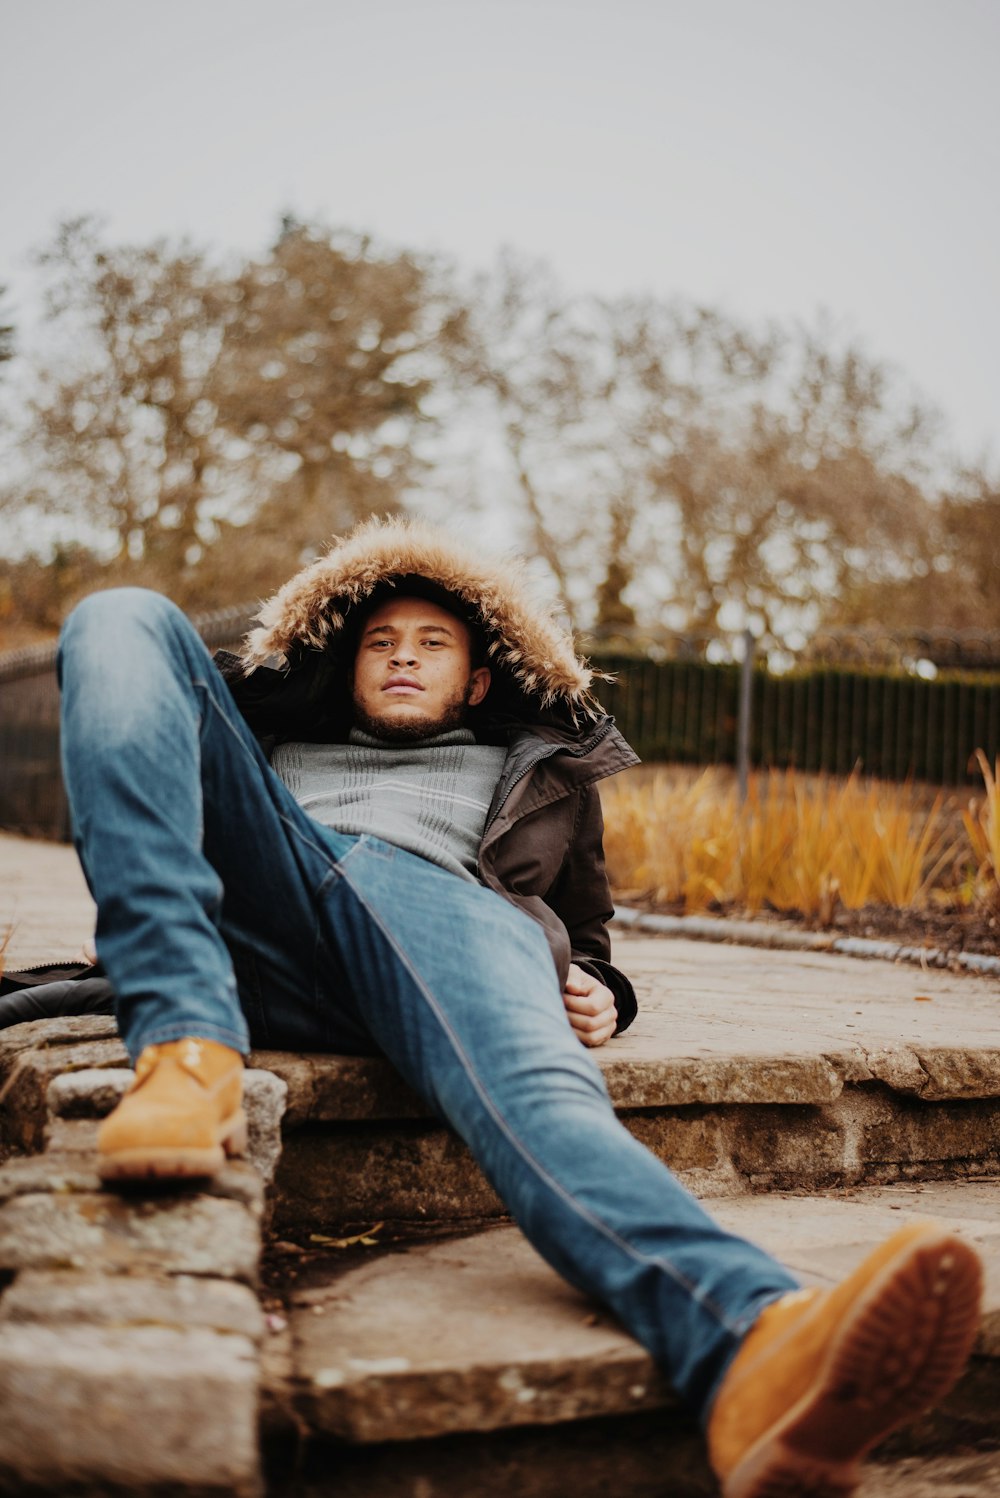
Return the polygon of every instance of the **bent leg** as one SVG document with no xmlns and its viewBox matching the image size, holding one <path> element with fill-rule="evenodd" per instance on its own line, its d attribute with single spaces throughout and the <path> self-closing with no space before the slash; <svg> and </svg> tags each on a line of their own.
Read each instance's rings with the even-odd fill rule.
<svg viewBox="0 0 1000 1498">
<path fill-rule="evenodd" d="M 546 941 L 533 922 L 493 893 L 374 840 L 364 840 L 340 865 L 328 898 L 327 919 L 363 993 L 364 1010 L 373 1035 L 401 1072 L 456 1128 L 533 1245 L 569 1281 L 606 1302 L 668 1372 L 675 1385 L 696 1409 L 705 1410 L 743 1336 L 764 1305 L 797 1286 L 794 1278 L 764 1252 L 721 1229 L 660 1161 L 632 1137 L 613 1114 L 599 1067 L 569 1027 Z"/>
<path fill-rule="evenodd" d="M 258 954 L 282 951 L 283 1000 L 292 1010 L 300 994 L 308 1012 L 291 1016 L 292 1029 L 316 1046 L 329 1039 L 307 1007 L 314 996 L 315 897 L 340 851 L 352 843 L 311 823 L 269 767 L 200 638 L 180 610 L 159 594 L 124 588 L 94 595 L 77 607 L 64 627 L 60 648 L 63 764 L 78 852 L 98 908 L 97 946 L 117 996 L 119 1025 L 133 1058 L 147 1045 L 194 1035 L 246 1052 L 249 1038 L 226 941 Z"/>
</svg>

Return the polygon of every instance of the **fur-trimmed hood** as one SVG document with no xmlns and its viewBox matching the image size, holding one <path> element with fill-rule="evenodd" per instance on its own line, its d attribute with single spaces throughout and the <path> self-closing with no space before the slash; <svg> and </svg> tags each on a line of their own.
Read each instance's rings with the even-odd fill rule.
<svg viewBox="0 0 1000 1498">
<path fill-rule="evenodd" d="M 602 712 L 588 690 L 597 673 L 578 657 L 569 635 L 529 593 L 522 563 L 484 558 L 437 527 L 418 520 L 392 518 L 363 521 L 345 538 L 336 538 L 327 553 L 295 575 L 260 609 L 258 626 L 248 634 L 240 658 L 248 675 L 277 655 L 282 666 L 291 666 L 312 650 L 335 655 L 351 610 L 366 601 L 376 588 L 418 575 L 457 597 L 484 635 L 490 668 L 537 711 L 560 710 L 573 719 L 597 717 Z"/>
</svg>

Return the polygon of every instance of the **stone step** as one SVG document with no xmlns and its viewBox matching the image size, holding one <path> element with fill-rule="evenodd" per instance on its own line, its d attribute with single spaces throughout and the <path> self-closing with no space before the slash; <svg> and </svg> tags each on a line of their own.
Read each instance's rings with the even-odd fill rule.
<svg viewBox="0 0 1000 1498">
<path fill-rule="evenodd" d="M 630 1031 L 595 1053 L 615 1107 L 628 1127 L 675 1170 L 696 1195 L 714 1195 L 989 1175 L 1000 1171 L 1000 1048 L 997 1044 L 995 984 L 986 978 L 810 953 L 774 952 L 677 940 L 616 936 L 615 958 L 634 980 L 641 1009 Z M 435 1121 L 383 1060 L 258 1052 L 252 1062 L 281 1076 L 289 1085 L 282 1160 L 275 1183 L 274 1208 L 277 1230 L 328 1229 L 382 1219 L 415 1226 L 428 1221 L 476 1222 L 500 1215 L 501 1206 L 454 1135 Z"/>
<path fill-rule="evenodd" d="M 707 1021 L 698 1040 L 690 1019 L 665 1028 L 653 1003 L 645 1037 L 623 1037 L 596 1054 L 622 1121 L 698 1195 L 733 1196 L 765 1191 L 985 1176 L 1000 1172 L 1000 1054 L 958 1030 L 951 1045 L 920 1038 L 862 1046 L 832 1034 L 776 1036 L 768 1025 L 740 1029 Z M 276 1232 L 332 1231 L 381 1219 L 416 1229 L 428 1223 L 474 1224 L 503 1216 L 503 1208 L 456 1135 L 434 1118 L 384 1059 L 256 1052 L 245 1076 L 251 1159 L 272 1189 L 268 1198 Z M 109 1019 L 93 1018 L 18 1026 L 0 1037 L 3 1130 L 9 1152 L 50 1148 L 65 1153 L 93 1148 L 87 1122 L 110 1112 L 132 1077 Z M 837 1019 L 827 1003 L 827 1029 Z"/>
<path fill-rule="evenodd" d="M 146 1284 L 192 1279 L 252 1291 L 260 1244 L 263 1178 L 276 1171 L 270 1194 L 277 1234 L 335 1237 L 343 1224 L 385 1222 L 411 1234 L 427 1224 L 475 1225 L 502 1212 L 464 1148 L 380 1060 L 259 1052 L 246 1081 L 257 1170 L 234 1164 L 209 1191 L 105 1193 L 93 1170 L 94 1129 L 128 1084 L 127 1057 L 108 1018 L 38 1022 L 0 1034 L 0 1145 L 11 1158 L 0 1173 L 0 1285 L 11 1282 L 0 1305 L 0 1402 L 11 1415 L 0 1453 L 0 1491 L 200 1492 L 199 1462 L 175 1469 L 170 1438 L 185 1399 L 195 1457 L 214 1387 L 222 1421 L 205 1440 L 218 1445 L 233 1420 L 233 1468 L 222 1448 L 203 1470 L 205 1492 L 253 1493 L 260 1477 L 244 1436 L 256 1396 L 257 1341 L 185 1306 L 149 1324 L 121 1309 L 116 1325 L 95 1326 L 89 1278 Z M 1000 1053 L 981 1042 L 994 1033 L 994 996 L 981 980 L 847 963 L 814 955 L 751 972 L 760 954 L 737 950 L 687 959 L 684 943 L 634 942 L 622 962 L 636 977 L 644 1010 L 632 1031 L 596 1054 L 622 1120 L 739 1229 L 789 1254 L 796 1244 L 806 1270 L 838 1276 L 911 1210 L 951 1216 L 992 1241 L 996 1221 L 974 1178 L 1000 1171 Z M 306 1419 L 311 1442 L 291 1492 L 328 1491 L 332 1472 L 339 1492 L 453 1498 L 521 1491 L 542 1497 L 659 1493 L 713 1493 L 697 1436 L 644 1356 L 608 1319 L 555 1280 L 511 1230 L 496 1229 L 456 1243 L 436 1242 L 392 1251 L 324 1246 L 325 1260 L 306 1264 L 292 1317 L 296 1366 L 272 1377 L 263 1406 L 267 1453 L 277 1457 L 269 1491 L 282 1492 L 282 1445 Z M 78 1449 L 53 1443 L 59 1462 L 47 1468 L 36 1436 L 44 1416 L 71 1425 L 96 1397 L 91 1368 L 105 1373 L 109 1390 L 144 1388 L 151 1421 L 163 1407 L 163 1438 L 132 1485 L 110 1426 Z M 927 1427 L 926 1442 L 961 1443 L 971 1472 L 986 1407 L 996 1411 L 996 1265 L 991 1266 L 990 1308 L 975 1363 L 944 1423 Z M 338 1285 L 366 1273 L 351 1291 L 404 1322 L 411 1302 L 432 1319 L 412 1333 L 428 1355 L 422 1364 L 368 1332 L 345 1353 L 310 1340 L 339 1315 Z M 462 1289 L 481 1244 L 511 1244 L 506 1272 L 463 1311 Z M 49 1324 L 30 1310 L 31 1275 L 70 1273 L 81 1313 L 49 1287 L 61 1317 Z M 448 1310 L 488 1358 L 433 1362 Z M 835 1231 L 782 1189 L 839 1185 L 828 1209 L 851 1209 Z M 967 1480 L 923 1451 L 913 1484 Z M 436 1304 L 392 1277 L 410 1262 L 439 1286 Z M 503 1325 L 528 1317 L 536 1332 L 504 1355 Z M 263 1367 L 280 1368 L 283 1336 L 263 1342 Z M 879 1492 L 900 1492 L 896 1465 L 878 1468 Z M 183 1396 L 179 1368 L 195 1361 L 205 1373 Z M 456 1413 L 427 1421 L 427 1395 Z M 865 1183 L 905 1182 L 879 1194 Z"/>
<path fill-rule="evenodd" d="M 229 1163 L 215 1181 L 107 1190 L 95 1170 L 97 1120 L 113 1108 L 133 1077 L 124 1050 L 107 1018 L 38 1022 L 8 1030 L 0 1040 L 3 1136 L 7 1158 L 0 1167 L 0 1419 L 0 1493 L 158 1494 L 158 1498 L 255 1498 L 262 1492 L 258 1410 L 263 1319 L 256 1293 L 267 1180 L 279 1151 L 285 1085 L 271 1073 L 248 1073 L 247 1098 L 254 1159 Z"/>
<path fill-rule="evenodd" d="M 59 1151 L 89 1151 L 93 1148 L 94 1131 L 79 1124 L 103 1118 L 114 1108 L 134 1080 L 128 1057 L 111 1017 L 95 1016 L 31 1022 L 0 1033 L 0 1157 L 52 1149 Z M 248 1157 L 266 1185 L 272 1181 L 281 1149 L 281 1128 L 286 1099 L 286 1085 L 271 1071 L 248 1069 L 244 1074 L 244 1103 L 248 1124 Z"/>
<path fill-rule="evenodd" d="M 0 1435 L 0 1491 L 7 1493 L 197 1493 L 225 1498 L 255 1498 L 261 1491 L 256 1420 L 259 1345 L 263 1334 L 263 1318 L 255 1296 L 246 1286 L 206 1276 L 103 1272 L 83 1269 L 22 1272 L 0 1302 Z"/>
<path fill-rule="evenodd" d="M 697 1432 L 648 1356 L 607 1313 L 572 1289 L 541 1261 L 515 1228 L 495 1227 L 464 1238 L 414 1245 L 350 1250 L 305 1267 L 290 1302 L 292 1377 L 288 1391 L 296 1419 L 308 1428 L 312 1442 L 297 1492 L 392 1493 L 400 1498 L 522 1492 L 548 1498 L 614 1492 L 625 1496 L 714 1493 Z M 988 1269 L 984 1313 L 971 1367 L 942 1412 L 892 1439 L 881 1455 L 893 1465 L 873 1466 L 864 1493 L 948 1492 L 962 1442 L 967 1470 L 1000 1473 L 1000 1457 L 975 1450 L 975 1443 L 1000 1445 L 1000 1182 L 866 1188 L 850 1194 L 721 1198 L 706 1203 L 723 1224 L 761 1243 L 782 1258 L 806 1283 L 831 1284 L 850 1271 L 873 1246 L 909 1219 L 931 1216 L 947 1220 L 982 1252 Z M 951 1452 L 951 1466 L 933 1466 L 942 1446 Z M 905 1456 L 911 1488 L 897 1476 Z M 992 1493 L 989 1484 L 957 1491 Z"/>
<path fill-rule="evenodd" d="M 730 1050 L 706 1055 L 684 1054 L 682 1036 L 671 1041 L 679 1053 L 624 1056 L 609 1047 L 598 1055 L 613 1103 L 624 1124 L 698 1195 L 732 1196 L 765 1191 L 987 1176 L 1000 1172 L 1000 1053 L 990 1048 L 888 1045 L 863 1055 L 848 1049 L 801 1055 L 743 1047 L 743 1037 L 728 1036 Z M 284 1233 L 385 1219 L 400 1224 L 434 1221 L 471 1222 L 502 1215 L 502 1206 L 455 1134 L 433 1118 L 382 1059 L 259 1052 L 252 1063 L 281 1077 L 288 1085 L 283 1150 L 272 1193 L 276 1228 Z"/>
</svg>

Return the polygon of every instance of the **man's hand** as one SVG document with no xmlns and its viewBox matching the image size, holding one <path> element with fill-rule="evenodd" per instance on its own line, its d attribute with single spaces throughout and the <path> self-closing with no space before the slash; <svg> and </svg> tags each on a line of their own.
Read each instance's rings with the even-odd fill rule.
<svg viewBox="0 0 1000 1498">
<path fill-rule="evenodd" d="M 613 1034 L 617 1024 L 617 1014 L 612 993 L 605 985 L 575 964 L 570 964 L 563 996 L 564 1004 L 572 1027 L 580 1041 L 588 1047 L 596 1047 L 604 1044 Z"/>
</svg>

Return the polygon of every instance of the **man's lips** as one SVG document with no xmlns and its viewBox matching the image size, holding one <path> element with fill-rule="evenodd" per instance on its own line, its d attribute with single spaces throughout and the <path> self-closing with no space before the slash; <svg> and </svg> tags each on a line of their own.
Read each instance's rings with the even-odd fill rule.
<svg viewBox="0 0 1000 1498">
<path fill-rule="evenodd" d="M 382 689 L 383 693 L 390 693 L 406 695 L 412 692 L 421 692 L 425 689 L 415 680 L 402 677 L 390 679 Z"/>
</svg>

